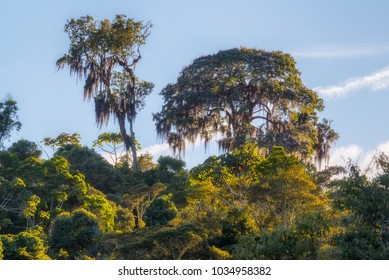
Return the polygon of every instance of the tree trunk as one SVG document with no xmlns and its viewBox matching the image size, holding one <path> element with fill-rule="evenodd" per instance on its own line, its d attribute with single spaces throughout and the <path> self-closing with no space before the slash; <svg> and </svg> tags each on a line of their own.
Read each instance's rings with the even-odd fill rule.
<svg viewBox="0 0 389 280">
<path fill-rule="evenodd" d="M 119 112 L 117 112 L 116 115 L 117 118 L 119 123 L 120 130 L 124 144 L 125 144 L 126 151 L 127 153 L 131 150 L 132 155 L 133 159 L 133 169 L 136 173 L 137 172 L 139 168 L 138 163 L 136 150 L 134 134 L 132 130 L 132 125 L 130 121 L 131 127 L 131 136 L 127 134 L 127 131 L 125 125 L 126 116 L 125 113 Z"/>
<path fill-rule="evenodd" d="M 135 140 L 135 134 L 133 130 L 133 124 L 131 120 L 130 123 L 130 146 L 132 154 L 133 160 L 133 168 L 136 173 L 139 169 L 139 167 L 137 155 L 137 150 Z"/>
</svg>

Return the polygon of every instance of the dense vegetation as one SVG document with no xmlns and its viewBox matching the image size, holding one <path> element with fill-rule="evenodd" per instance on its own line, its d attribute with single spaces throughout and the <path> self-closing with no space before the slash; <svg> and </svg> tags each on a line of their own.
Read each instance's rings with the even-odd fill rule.
<svg viewBox="0 0 389 280">
<path fill-rule="evenodd" d="M 327 162 L 331 145 L 338 137 L 328 120 L 319 121 L 318 112 L 324 109 L 324 103 L 313 90 L 304 87 L 292 56 L 284 53 L 242 48 L 223 51 L 197 59 L 183 70 L 175 83 L 167 85 L 162 91 L 164 102 L 161 112 L 154 114 L 157 132 L 179 154 L 184 151 L 186 141 L 192 142 L 199 137 L 207 145 L 216 135 L 221 152 L 219 156 L 212 156 L 189 171 L 180 157 L 161 156 L 155 163 L 149 154 L 139 154 L 140 145 L 135 138 L 134 128 L 136 112 L 142 108 L 146 96 L 154 86 L 135 77 L 135 66 L 141 58 L 140 46 L 144 44 L 151 27 L 119 15 L 112 21 L 96 21 L 90 16 L 69 21 L 65 28 L 71 41 L 70 51 L 56 62 L 59 68 L 69 65 L 71 72 L 85 78 L 85 96 L 95 100 L 97 124 L 106 123 L 111 115 L 118 120 L 120 133 L 102 133 L 92 147 L 81 146 L 79 133 L 61 134 L 55 138 L 48 137 L 37 143 L 22 139 L 5 148 L 4 140 L 22 126 L 17 117 L 17 104 L 10 96 L 0 103 L 0 251 L 0 259 L 389 259 L 389 158 L 384 155 L 376 157 L 377 172 L 369 177 L 351 163 L 346 167 L 328 167 Z M 52 156 L 43 157 L 41 143 L 53 151 Z M 112 162 L 107 161 L 97 150 L 102 150 L 111 156 Z"/>
</svg>

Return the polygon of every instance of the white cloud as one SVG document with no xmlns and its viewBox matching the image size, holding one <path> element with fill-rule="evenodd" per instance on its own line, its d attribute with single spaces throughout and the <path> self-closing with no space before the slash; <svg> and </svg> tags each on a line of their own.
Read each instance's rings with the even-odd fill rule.
<svg viewBox="0 0 389 280">
<path fill-rule="evenodd" d="M 357 162 L 359 161 L 360 157 L 363 153 L 363 151 L 359 146 L 355 145 L 349 145 L 351 146 L 339 147 L 335 148 L 331 153 L 330 158 L 329 165 L 337 165 L 344 166 L 348 161 Z"/>
<path fill-rule="evenodd" d="M 158 157 L 162 155 L 169 155 L 170 153 L 169 145 L 166 143 L 161 143 L 163 144 L 158 144 L 147 147 L 141 150 L 141 154 L 149 153 L 150 154 L 154 157 Z"/>
<path fill-rule="evenodd" d="M 374 91 L 381 90 L 389 88 L 389 67 L 388 67 L 369 75 L 361 77 L 350 79 L 339 84 L 339 85 L 323 87 L 317 87 L 313 89 L 321 95 L 327 97 L 335 97 L 344 96 L 351 92 L 363 89 Z"/>
<path fill-rule="evenodd" d="M 164 156 L 169 155 L 173 156 L 173 153 L 168 144 L 169 143 L 163 143 L 161 144 L 156 144 L 145 148 L 140 151 L 140 154 L 144 154 L 147 153 L 151 154 L 154 158 L 157 158 L 162 155 Z M 189 141 L 185 141 L 186 149 L 187 152 L 189 148 L 195 148 L 200 146 L 204 143 L 201 139 L 200 137 L 197 137 L 194 143 L 190 143 Z M 213 139 L 212 143 L 217 140 L 219 140 L 223 137 L 218 133 L 213 137 Z"/>
<path fill-rule="evenodd" d="M 373 163 L 374 157 L 381 152 L 386 153 L 384 154 L 389 155 L 389 141 L 386 142 L 378 145 L 376 149 L 364 151 L 362 148 L 354 144 L 352 145 L 335 148 L 331 153 L 330 158 L 329 165 L 332 166 L 337 165 L 342 166 L 346 166 L 348 162 L 356 163 L 360 168 L 363 172 L 369 172 L 373 176 L 377 171 L 376 167 Z"/>
</svg>

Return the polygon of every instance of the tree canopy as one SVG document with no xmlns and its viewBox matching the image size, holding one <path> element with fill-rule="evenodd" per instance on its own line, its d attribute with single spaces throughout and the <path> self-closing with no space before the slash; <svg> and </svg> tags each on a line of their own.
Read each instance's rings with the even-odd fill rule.
<svg viewBox="0 0 389 280">
<path fill-rule="evenodd" d="M 135 68 L 141 58 L 140 49 L 146 42 L 151 26 L 118 14 L 113 20 L 98 21 L 89 16 L 69 20 L 65 27 L 70 39 L 70 51 L 56 62 L 59 69 L 68 66 L 71 74 L 85 80 L 84 98 L 95 100 L 96 122 L 101 127 L 112 117 L 118 121 L 120 132 L 101 133 L 90 148 L 81 144 L 79 133 L 62 133 L 55 138 L 45 137 L 41 143 L 53 149 L 53 154 L 43 158 L 40 144 L 22 138 L 5 148 L 3 141 L 22 126 L 17 117 L 18 109 L 14 100 L 6 98 L 0 105 L 0 259 L 263 259 L 389 259 L 389 156 L 382 154 L 376 156 L 371 164 L 376 170 L 371 174 L 364 173 L 351 162 L 347 168 L 339 166 L 327 166 L 330 149 L 339 136 L 332 128 L 329 119 L 319 121 L 318 114 L 324 107 L 323 102 L 314 91 L 304 86 L 293 58 L 284 52 L 242 48 L 231 49 L 198 58 L 182 70 L 176 82 L 162 89 L 164 103 L 161 111 L 153 116 L 159 136 L 168 141 L 175 152 L 184 152 L 186 140 L 193 143 L 199 138 L 207 145 L 213 138 L 218 141 L 220 152 L 190 169 L 181 157 L 162 156 L 156 161 L 152 154 L 146 153 L 136 156 L 140 146 L 135 137 L 134 119 L 154 85 L 140 80 L 135 74 Z M 106 154 L 99 154 L 94 148 L 102 150 Z M 105 160 L 110 155 L 113 162 Z"/>
<path fill-rule="evenodd" d="M 96 123 L 101 126 L 109 122 L 111 115 L 117 120 L 126 149 L 132 153 L 134 170 L 138 169 L 135 135 L 133 126 L 138 110 L 144 106 L 144 98 L 152 91 L 153 83 L 139 80 L 134 71 L 136 66 L 141 58 L 140 47 L 144 45 L 150 32 L 151 24 L 136 21 L 123 15 L 117 15 L 113 21 L 106 20 L 98 21 L 89 16 L 69 20 L 65 27 L 65 32 L 69 34 L 70 43 L 69 52 L 57 60 L 58 70 L 69 65 L 70 74 L 74 74 L 79 78 L 85 78 L 84 97 L 88 99 L 94 98 L 95 103 Z M 129 127 L 125 126 L 128 121 Z"/>
<path fill-rule="evenodd" d="M 158 134 L 170 144 L 174 151 L 182 152 L 185 148 L 185 140 L 194 143 L 198 136 L 207 144 L 217 136 L 220 149 L 224 151 L 230 151 L 248 142 L 254 142 L 263 147 L 271 148 L 274 144 L 282 146 L 289 152 L 297 152 L 303 159 L 313 155 L 313 146 L 317 141 L 317 112 L 323 109 L 323 102 L 314 91 L 309 89 L 302 83 L 299 71 L 293 58 L 289 55 L 279 51 L 269 52 L 262 50 L 243 48 L 236 48 L 197 58 L 188 66 L 183 69 L 175 83 L 167 85 L 161 92 L 164 99 L 162 111 L 154 115 Z"/>
</svg>

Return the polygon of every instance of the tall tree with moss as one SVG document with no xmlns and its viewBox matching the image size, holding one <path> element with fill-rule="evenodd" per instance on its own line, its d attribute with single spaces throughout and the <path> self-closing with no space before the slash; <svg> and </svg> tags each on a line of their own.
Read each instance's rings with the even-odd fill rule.
<svg viewBox="0 0 389 280">
<path fill-rule="evenodd" d="M 100 126 L 107 124 L 112 116 L 118 121 L 121 135 L 127 151 L 131 151 L 134 171 L 138 169 L 137 153 L 134 128 L 134 124 L 137 113 L 144 105 L 144 99 L 151 91 L 153 87 L 152 83 L 140 80 L 135 74 L 135 69 L 141 57 L 140 49 L 145 43 L 150 33 L 151 24 L 140 22 L 122 15 L 117 15 L 112 21 L 106 20 L 98 21 L 89 16 L 69 20 L 65 26 L 65 32 L 69 34 L 70 44 L 69 52 L 56 61 L 59 70 L 68 65 L 71 75 L 75 74 L 79 78 L 85 78 L 84 98 L 95 100 L 96 123 Z"/>
<path fill-rule="evenodd" d="M 192 143 L 199 137 L 207 144 L 218 134 L 219 138 L 218 143 L 221 150 L 229 152 L 248 142 L 254 142 L 265 148 L 270 148 L 275 145 L 284 146 L 287 152 L 292 152 L 304 159 L 310 158 L 314 152 L 314 146 L 317 142 L 318 126 L 318 120 L 317 113 L 323 109 L 323 102 L 314 91 L 306 87 L 302 81 L 294 59 L 288 54 L 277 51 L 270 52 L 256 49 L 236 48 L 200 57 L 194 60 L 192 64 L 184 68 L 175 83 L 167 85 L 161 92 L 164 99 L 162 111 L 154 115 L 158 134 L 170 144 L 174 151 L 182 152 L 185 148 L 185 139 Z"/>
</svg>

